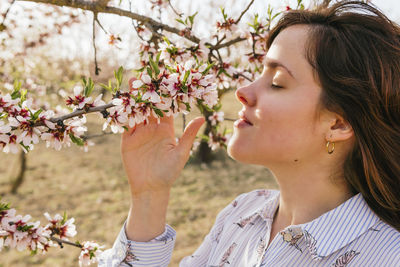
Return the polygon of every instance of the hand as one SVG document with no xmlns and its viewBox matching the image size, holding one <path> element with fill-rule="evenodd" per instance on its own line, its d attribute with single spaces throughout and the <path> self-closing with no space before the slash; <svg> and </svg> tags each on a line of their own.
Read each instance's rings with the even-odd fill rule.
<svg viewBox="0 0 400 267">
<path fill-rule="evenodd" d="M 130 186 L 132 195 L 135 196 L 148 192 L 158 192 L 169 191 L 173 183 L 178 177 L 189 157 L 191 148 L 197 133 L 204 121 L 203 117 L 196 118 L 189 123 L 185 129 L 183 134 L 178 143 L 176 141 L 174 127 L 174 120 L 172 116 L 166 117 L 160 118 L 159 125 L 156 118 L 151 117 L 146 125 L 142 123 L 126 131 L 122 134 L 121 145 L 122 158 L 124 167 Z"/>
</svg>

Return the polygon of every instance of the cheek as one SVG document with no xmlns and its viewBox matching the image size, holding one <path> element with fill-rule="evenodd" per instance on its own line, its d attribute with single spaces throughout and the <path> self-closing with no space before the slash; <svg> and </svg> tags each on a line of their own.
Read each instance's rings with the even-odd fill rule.
<svg viewBox="0 0 400 267">
<path fill-rule="evenodd" d="M 259 147 L 260 150 L 273 150 L 276 155 L 293 152 L 304 149 L 309 145 L 310 139 L 313 135 L 314 129 L 314 108 L 313 104 L 309 102 L 301 105 L 291 102 L 279 103 L 275 101 L 271 104 L 257 109 L 255 113 L 258 121 L 259 122 L 257 134 L 257 140 L 260 140 Z"/>
</svg>

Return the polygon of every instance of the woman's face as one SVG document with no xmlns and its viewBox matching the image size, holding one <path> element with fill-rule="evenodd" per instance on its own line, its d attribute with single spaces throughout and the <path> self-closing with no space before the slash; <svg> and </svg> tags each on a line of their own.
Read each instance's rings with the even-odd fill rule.
<svg viewBox="0 0 400 267">
<path fill-rule="evenodd" d="M 326 141 L 320 117 L 316 117 L 317 107 L 321 90 L 319 86 L 314 80 L 311 67 L 304 56 L 304 46 L 306 41 L 308 25 L 293 25 L 280 32 L 273 42 L 266 56 L 264 70 L 260 78 L 249 85 L 236 90 L 237 99 L 242 103 L 243 107 L 239 114 L 244 120 L 235 121 L 233 135 L 228 146 L 228 154 L 238 161 L 272 167 L 276 164 L 285 166 L 288 162 L 297 163 L 313 160 L 324 151 Z M 277 85 L 284 88 L 275 88 L 271 85 Z"/>
</svg>

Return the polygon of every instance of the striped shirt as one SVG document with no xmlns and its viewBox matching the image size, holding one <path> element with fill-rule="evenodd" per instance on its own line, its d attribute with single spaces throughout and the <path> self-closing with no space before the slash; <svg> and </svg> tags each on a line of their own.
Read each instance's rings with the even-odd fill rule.
<svg viewBox="0 0 400 267">
<path fill-rule="evenodd" d="M 200 246 L 193 254 L 182 259 L 179 267 L 222 266 L 254 267 L 260 266 L 377 266 L 400 267 L 400 232 L 384 222 L 370 209 L 361 194 L 357 194 L 334 209 L 307 223 L 289 226 L 276 235 L 268 246 L 273 218 L 279 203 L 279 191 L 273 190 L 256 190 L 239 196 L 218 214 L 215 224 Z M 135 242 L 127 239 L 124 225 L 112 249 L 106 250 L 100 257 L 99 266 L 168 266 L 173 250 L 176 233 L 168 224 L 164 233 L 158 237 L 148 242 Z"/>
</svg>

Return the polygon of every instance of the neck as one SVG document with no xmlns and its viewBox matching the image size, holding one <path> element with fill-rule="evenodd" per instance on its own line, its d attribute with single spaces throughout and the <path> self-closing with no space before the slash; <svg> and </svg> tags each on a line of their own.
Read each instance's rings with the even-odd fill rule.
<svg viewBox="0 0 400 267">
<path fill-rule="evenodd" d="M 281 228 L 291 225 L 306 223 L 315 219 L 328 211 L 333 209 L 352 197 L 352 194 L 342 175 L 335 175 L 335 178 L 331 178 L 332 171 L 327 168 L 322 168 L 315 163 L 308 166 L 293 166 L 293 168 L 285 168 L 273 171 L 280 187 L 280 203 L 275 218 Z"/>
</svg>

